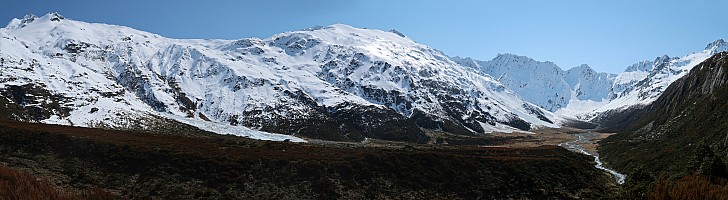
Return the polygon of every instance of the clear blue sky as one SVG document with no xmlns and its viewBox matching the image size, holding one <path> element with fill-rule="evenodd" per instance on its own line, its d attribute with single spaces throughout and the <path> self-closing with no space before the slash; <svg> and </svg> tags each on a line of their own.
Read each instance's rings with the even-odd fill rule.
<svg viewBox="0 0 728 200">
<path fill-rule="evenodd" d="M 321 25 L 340 23 L 361 27 L 389 30 L 394 28 L 416 41 L 436 48 L 451 56 L 467 56 L 482 60 L 490 60 L 498 53 L 511 53 L 528 56 L 538 60 L 549 60 L 566 69 L 585 63 L 600 71 L 620 73 L 626 66 L 641 60 L 652 59 L 660 55 L 681 56 L 693 51 L 702 50 L 708 43 L 720 38 L 728 38 L 728 1 L 716 0 L 593 1 L 587 0 L 562 1 L 542 0 L 479 1 L 383 0 L 262 0 L 240 1 L 173 0 L 129 0 L 117 1 L 95 0 L 80 1 L 74 0 L 0 0 L 0 22 L 7 23 L 13 18 L 20 18 L 29 13 L 40 15 L 53 11 L 57 11 L 68 18 L 84 21 L 123 25 L 173 38 L 211 38 L 234 39 L 249 37 L 266 38 L 276 33 Z"/>
</svg>

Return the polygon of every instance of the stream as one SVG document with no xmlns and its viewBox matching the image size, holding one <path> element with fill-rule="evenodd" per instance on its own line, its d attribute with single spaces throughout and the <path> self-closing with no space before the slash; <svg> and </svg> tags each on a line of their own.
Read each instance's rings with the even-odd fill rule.
<svg viewBox="0 0 728 200">
<path fill-rule="evenodd" d="M 617 183 L 619 184 L 623 184 L 626 178 L 626 175 L 620 173 L 614 170 L 604 167 L 599 157 L 599 153 L 591 153 L 585 150 L 584 146 L 581 144 L 591 143 L 595 133 L 589 132 L 585 133 L 576 134 L 577 140 L 560 144 L 559 145 L 569 150 L 573 151 L 594 157 L 596 163 L 595 167 L 608 172 L 614 176 Z"/>
</svg>

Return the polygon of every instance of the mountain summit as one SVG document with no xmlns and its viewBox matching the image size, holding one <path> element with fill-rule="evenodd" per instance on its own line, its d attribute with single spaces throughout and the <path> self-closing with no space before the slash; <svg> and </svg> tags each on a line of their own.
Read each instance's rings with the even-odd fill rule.
<svg viewBox="0 0 728 200">
<path fill-rule="evenodd" d="M 722 39 L 719 39 L 711 43 L 706 46 L 705 50 L 718 52 L 727 51 L 728 51 L 728 43 L 724 42 L 726 41 Z"/>
</svg>

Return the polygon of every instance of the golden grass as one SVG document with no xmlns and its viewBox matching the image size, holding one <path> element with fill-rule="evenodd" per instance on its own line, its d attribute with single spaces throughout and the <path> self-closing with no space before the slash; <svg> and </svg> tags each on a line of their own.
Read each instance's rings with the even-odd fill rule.
<svg viewBox="0 0 728 200">
<path fill-rule="evenodd" d="M 87 199 L 115 199 L 115 196 L 101 189 L 95 189 L 88 191 L 74 192 L 66 191 L 57 187 L 49 181 L 45 179 L 39 179 L 27 173 L 23 172 L 4 166 L 0 166 L 0 200 L 13 200 L 17 199 L 34 200 L 64 200 Z"/>
<path fill-rule="evenodd" d="M 697 200 L 714 200 L 728 199 L 728 183 L 723 181 L 715 183 L 706 178 L 694 175 L 686 176 L 676 181 L 676 183 L 672 184 L 663 177 L 659 179 L 653 191 L 649 193 L 648 199 L 653 199 L 657 200 L 668 199 Z"/>
</svg>

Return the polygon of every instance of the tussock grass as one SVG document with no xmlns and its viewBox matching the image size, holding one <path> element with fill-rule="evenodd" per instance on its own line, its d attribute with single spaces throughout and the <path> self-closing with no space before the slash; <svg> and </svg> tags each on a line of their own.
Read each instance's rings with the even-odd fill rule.
<svg viewBox="0 0 728 200">
<path fill-rule="evenodd" d="M 688 199 L 703 200 L 713 200 L 728 199 L 728 182 L 725 180 L 711 182 L 708 178 L 695 175 L 690 175 L 682 178 L 673 183 L 667 180 L 667 178 L 663 177 L 658 180 L 653 191 L 649 193 L 648 199 L 653 199 L 657 200 L 666 199 L 683 199 L 690 200 Z"/>
<path fill-rule="evenodd" d="M 57 187 L 47 179 L 39 179 L 27 173 L 4 166 L 0 166 L 0 200 L 12 200 L 16 199 L 35 200 L 65 200 L 88 199 L 95 200 L 116 199 L 116 196 L 104 190 L 96 188 L 88 191 L 68 191 L 61 188 Z"/>
</svg>

